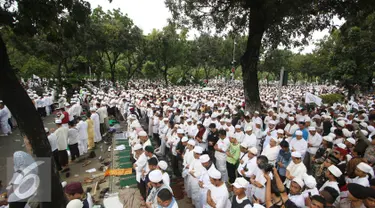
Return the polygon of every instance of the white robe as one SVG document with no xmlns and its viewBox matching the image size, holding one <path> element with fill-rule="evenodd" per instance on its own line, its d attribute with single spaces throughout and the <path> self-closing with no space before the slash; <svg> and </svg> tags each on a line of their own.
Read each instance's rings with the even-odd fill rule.
<svg viewBox="0 0 375 208">
<path fill-rule="evenodd" d="M 228 176 L 227 172 L 226 163 L 227 156 L 225 152 L 227 151 L 230 145 L 230 142 L 228 138 L 224 138 L 226 139 L 219 139 L 216 144 L 220 150 L 225 151 L 223 152 L 215 151 L 216 165 L 217 169 L 221 172 L 222 179 L 223 181 L 227 181 L 228 180 Z"/>
<path fill-rule="evenodd" d="M 225 183 L 218 187 L 214 186 L 211 186 L 210 190 L 211 192 L 211 197 L 214 202 L 215 202 L 216 206 L 216 208 L 227 208 L 231 206 L 231 204 L 229 200 L 229 195 L 228 190 Z M 211 206 L 210 206 L 206 203 L 206 206 L 204 207 L 211 208 Z"/>
<path fill-rule="evenodd" d="M 293 138 L 290 142 L 290 148 L 293 152 L 293 148 L 296 152 L 299 152 L 302 156 L 303 159 L 305 154 L 306 154 L 308 143 L 307 145 L 307 141 L 302 138 L 299 140 L 295 138 Z"/>
<path fill-rule="evenodd" d="M 280 146 L 271 147 L 270 145 L 269 145 L 265 147 L 261 155 L 263 155 L 267 157 L 269 161 L 269 163 L 275 165 L 276 160 L 280 151 Z"/>
<path fill-rule="evenodd" d="M 99 115 L 96 113 L 92 113 L 91 117 L 89 117 L 93 120 L 94 128 L 94 142 L 99 142 L 103 139 L 102 138 L 100 131 L 100 126 Z"/>
<path fill-rule="evenodd" d="M 87 153 L 88 147 L 88 135 L 87 130 L 88 126 L 87 122 L 81 120 L 76 126 L 79 135 L 78 136 L 78 142 L 80 155 Z"/>
<path fill-rule="evenodd" d="M 305 173 L 306 175 L 307 171 L 307 170 L 304 164 L 301 162 L 297 164 L 295 164 L 292 160 L 287 167 L 287 171 L 289 171 L 290 175 L 293 176 L 297 178 L 301 178 L 302 179 Z M 290 185 L 291 181 L 288 179 L 286 179 L 284 183 L 288 189 L 289 187 L 290 189 Z"/>
</svg>

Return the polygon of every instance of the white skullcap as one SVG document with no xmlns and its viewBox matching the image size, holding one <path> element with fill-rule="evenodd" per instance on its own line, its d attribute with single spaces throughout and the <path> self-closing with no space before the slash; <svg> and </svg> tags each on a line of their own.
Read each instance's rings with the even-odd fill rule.
<svg viewBox="0 0 375 208">
<path fill-rule="evenodd" d="M 238 177 L 233 184 L 234 187 L 239 188 L 247 188 L 247 187 L 249 183 L 247 180 L 242 177 Z"/>
<path fill-rule="evenodd" d="M 323 139 L 324 140 L 328 142 L 333 142 L 333 138 L 329 136 L 324 136 Z"/>
<path fill-rule="evenodd" d="M 337 122 L 338 125 L 342 127 L 345 127 L 345 121 L 341 120 Z"/>
<path fill-rule="evenodd" d="M 65 107 L 67 107 L 71 105 L 69 103 L 65 103 Z"/>
<path fill-rule="evenodd" d="M 247 150 L 254 155 L 257 155 L 258 151 L 257 148 L 253 147 L 252 147 L 249 149 Z"/>
<path fill-rule="evenodd" d="M 199 158 L 199 159 L 201 163 L 205 163 L 211 160 L 210 159 L 210 158 L 208 154 L 203 154 L 205 155 L 201 155 Z"/>
<path fill-rule="evenodd" d="M 347 148 L 345 144 L 344 143 L 341 143 L 337 144 L 337 146 L 338 147 L 345 150 Z"/>
<path fill-rule="evenodd" d="M 277 123 L 273 120 L 270 120 L 268 124 L 271 125 L 275 125 Z"/>
<path fill-rule="evenodd" d="M 158 165 L 160 169 L 165 170 L 163 171 L 167 170 L 168 166 L 168 164 L 164 161 L 159 161 Z"/>
<path fill-rule="evenodd" d="M 366 135 L 367 137 L 368 133 L 366 130 L 361 130 L 361 131 L 365 137 Z"/>
<path fill-rule="evenodd" d="M 328 136 L 329 136 L 333 139 L 337 138 L 335 137 L 337 136 L 333 133 L 329 133 Z"/>
<path fill-rule="evenodd" d="M 156 183 L 158 183 L 162 181 L 162 172 L 159 170 L 152 170 L 149 174 L 149 178 L 151 182 Z"/>
<path fill-rule="evenodd" d="M 297 151 L 293 152 L 292 152 L 291 156 L 297 158 L 301 158 L 302 157 L 300 152 L 295 152 Z"/>
<path fill-rule="evenodd" d="M 169 119 L 168 118 L 164 118 L 163 121 L 169 121 Z"/>
<path fill-rule="evenodd" d="M 247 126 L 245 129 L 245 131 L 252 131 L 253 130 L 251 126 Z"/>
<path fill-rule="evenodd" d="M 138 136 L 147 136 L 147 133 L 144 131 L 140 131 L 138 134 Z"/>
<path fill-rule="evenodd" d="M 350 143 L 354 145 L 356 144 L 356 142 L 354 138 L 347 138 L 346 140 Z"/>
<path fill-rule="evenodd" d="M 184 137 L 180 140 L 183 142 L 187 142 L 188 140 L 188 138 L 186 137 Z"/>
<path fill-rule="evenodd" d="M 188 144 L 194 146 L 196 145 L 195 141 L 191 139 L 189 141 L 188 139 Z"/>
<path fill-rule="evenodd" d="M 217 169 L 212 167 L 212 169 L 211 167 L 208 171 L 209 178 L 210 177 L 214 179 L 221 179 L 221 174 Z"/>
<path fill-rule="evenodd" d="M 254 114 L 259 114 L 259 112 L 257 111 L 255 111 Z"/>
<path fill-rule="evenodd" d="M 239 145 L 245 148 L 248 148 L 248 144 L 244 142 L 243 142 Z"/>
<path fill-rule="evenodd" d="M 375 127 L 374 127 L 370 125 L 367 127 L 367 130 L 371 133 L 375 131 Z"/>
<path fill-rule="evenodd" d="M 358 164 L 357 167 L 358 169 L 366 173 L 370 173 L 372 171 L 372 167 L 369 165 L 363 162 L 362 162 Z"/>
<path fill-rule="evenodd" d="M 282 129 L 278 129 L 277 132 L 279 134 L 284 134 L 284 130 Z"/>
<path fill-rule="evenodd" d="M 305 184 L 304 183 L 302 179 L 298 177 L 295 177 L 293 180 L 293 182 L 295 182 L 302 188 L 303 188 Z"/>
<path fill-rule="evenodd" d="M 308 116 L 306 119 L 305 117 L 305 122 L 311 122 L 311 120 Z"/>
<path fill-rule="evenodd" d="M 187 119 L 186 122 L 192 122 L 192 119 Z"/>
<path fill-rule="evenodd" d="M 231 123 L 231 119 L 226 119 L 226 123 Z"/>
<path fill-rule="evenodd" d="M 262 122 L 261 118 L 258 117 L 255 122 L 257 124 L 261 125 L 262 123 Z"/>
<path fill-rule="evenodd" d="M 91 106 L 90 111 L 96 111 L 97 110 L 96 107 L 92 107 Z"/>
<path fill-rule="evenodd" d="M 184 134 L 186 132 L 182 129 L 177 129 L 177 134 Z"/>
<path fill-rule="evenodd" d="M 240 129 L 242 127 L 239 125 L 235 125 L 236 130 L 237 129 Z"/>
<path fill-rule="evenodd" d="M 200 146 L 195 146 L 193 150 L 193 152 L 198 154 L 202 154 L 203 150 L 204 149 Z"/>
<path fill-rule="evenodd" d="M 57 124 L 61 124 L 63 122 L 59 119 L 56 119 L 55 122 Z"/>
<path fill-rule="evenodd" d="M 209 113 L 205 113 L 205 116 L 209 116 Z"/>
<path fill-rule="evenodd" d="M 339 168 L 338 168 L 334 165 L 332 165 L 328 167 L 328 169 L 334 176 L 338 178 L 339 177 L 343 174 L 342 173 Z"/>
<path fill-rule="evenodd" d="M 77 199 L 75 199 L 71 200 L 67 205 L 66 208 L 83 208 L 83 202 L 81 200 Z"/>
<path fill-rule="evenodd" d="M 306 186 L 311 189 L 316 187 L 317 183 L 315 178 L 314 177 L 310 175 L 306 175 L 303 179 Z"/>
<path fill-rule="evenodd" d="M 303 132 L 299 130 L 298 129 L 295 133 L 296 136 L 302 136 L 303 134 Z"/>
<path fill-rule="evenodd" d="M 279 141 L 275 136 L 274 138 L 272 135 L 271 140 L 273 140 L 277 143 Z"/>
<path fill-rule="evenodd" d="M 290 121 L 294 121 L 294 117 L 288 117 L 289 122 Z"/>
<path fill-rule="evenodd" d="M 343 130 L 342 128 L 343 135 L 346 137 L 350 137 L 352 135 L 352 131 L 351 133 L 348 129 L 344 128 Z"/>
<path fill-rule="evenodd" d="M 314 127 L 309 127 L 308 130 L 311 131 L 316 131 L 316 128 Z"/>
<path fill-rule="evenodd" d="M 50 132 L 49 131 L 49 129 L 48 128 L 44 128 L 46 133 Z"/>
<path fill-rule="evenodd" d="M 143 148 L 141 144 L 137 143 L 139 144 L 135 144 L 133 148 L 134 151 L 139 150 Z"/>
<path fill-rule="evenodd" d="M 365 122 L 360 122 L 362 123 L 358 124 L 364 128 L 367 128 L 368 126 L 369 125 Z"/>
</svg>

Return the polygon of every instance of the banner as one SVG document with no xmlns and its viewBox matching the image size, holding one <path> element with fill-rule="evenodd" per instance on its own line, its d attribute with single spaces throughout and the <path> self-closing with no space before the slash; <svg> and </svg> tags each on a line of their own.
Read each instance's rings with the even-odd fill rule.
<svg viewBox="0 0 375 208">
<path fill-rule="evenodd" d="M 322 99 L 321 98 L 310 93 L 306 92 L 305 95 L 305 102 L 308 103 L 314 103 L 319 106 L 321 106 L 322 102 Z"/>
</svg>

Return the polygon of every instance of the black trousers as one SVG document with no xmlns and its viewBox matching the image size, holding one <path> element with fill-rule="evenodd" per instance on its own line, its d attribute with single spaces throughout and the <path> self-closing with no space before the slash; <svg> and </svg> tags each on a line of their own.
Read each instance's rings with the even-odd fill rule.
<svg viewBox="0 0 375 208">
<path fill-rule="evenodd" d="M 71 155 L 71 160 L 73 161 L 80 156 L 78 147 L 78 143 L 70 145 L 68 145 Z"/>
<path fill-rule="evenodd" d="M 178 163 L 178 157 L 173 155 L 172 156 L 172 166 L 173 172 L 176 177 L 181 177 L 181 171 L 179 170 Z"/>
<path fill-rule="evenodd" d="M 236 166 L 237 165 L 233 164 L 226 162 L 227 171 L 228 175 L 229 181 L 231 184 L 234 183 L 234 182 L 236 178 Z"/>
<path fill-rule="evenodd" d="M 161 141 L 159 135 L 160 134 L 154 133 L 153 132 L 153 137 L 156 142 L 157 142 L 158 146 L 162 145 L 161 144 Z"/>
<path fill-rule="evenodd" d="M 59 154 L 57 149 L 53 151 L 53 156 L 56 167 L 59 172 L 62 168 L 60 164 L 59 158 Z"/>
<path fill-rule="evenodd" d="M 138 187 L 140 191 L 140 193 L 144 200 L 148 199 L 145 197 L 147 197 L 146 194 L 146 185 L 145 181 L 144 181 L 141 179 L 139 184 Z"/>
<path fill-rule="evenodd" d="M 38 108 L 38 112 L 41 117 L 46 117 L 46 112 L 45 107 L 40 107 L 42 108 Z"/>
</svg>

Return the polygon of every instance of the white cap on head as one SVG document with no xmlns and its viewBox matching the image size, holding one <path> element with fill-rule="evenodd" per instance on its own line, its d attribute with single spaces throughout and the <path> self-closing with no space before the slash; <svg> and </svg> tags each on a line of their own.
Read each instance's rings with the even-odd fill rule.
<svg viewBox="0 0 375 208">
<path fill-rule="evenodd" d="M 347 138 L 346 140 L 350 143 L 354 145 L 356 144 L 356 142 L 354 138 Z"/>
<path fill-rule="evenodd" d="M 214 179 L 221 179 L 221 173 L 215 168 L 210 168 L 208 171 L 209 178 L 210 177 Z"/>
<path fill-rule="evenodd" d="M 335 137 L 337 136 L 333 133 L 329 133 L 328 136 L 329 136 L 333 139 L 337 138 Z"/>
<path fill-rule="evenodd" d="M 316 128 L 315 127 L 311 127 L 311 126 L 307 129 L 310 131 L 316 131 Z"/>
<path fill-rule="evenodd" d="M 235 125 L 236 130 L 237 129 L 240 129 L 242 127 L 239 125 Z"/>
<path fill-rule="evenodd" d="M 134 145 L 133 149 L 134 151 L 139 150 L 143 148 L 141 144 L 138 143 Z"/>
<path fill-rule="evenodd" d="M 180 140 L 183 142 L 187 142 L 188 140 L 188 138 L 186 137 L 184 137 Z"/>
<path fill-rule="evenodd" d="M 295 133 L 296 136 L 302 136 L 303 134 L 303 132 L 299 130 L 298 129 Z"/>
<path fill-rule="evenodd" d="M 330 172 L 331 173 L 336 177 L 338 178 L 339 177 L 343 174 L 342 173 L 339 168 L 338 168 L 334 165 L 332 165 L 328 167 L 328 169 Z"/>
<path fill-rule="evenodd" d="M 358 124 L 364 128 L 367 128 L 368 126 L 369 125 L 365 122 L 360 122 L 362 123 Z"/>
<path fill-rule="evenodd" d="M 210 159 L 210 158 L 208 154 L 203 154 L 205 155 L 201 155 L 199 158 L 199 159 L 201 163 L 205 163 L 211 160 Z"/>
<path fill-rule="evenodd" d="M 288 117 L 289 122 L 290 121 L 294 121 L 294 117 Z"/>
<path fill-rule="evenodd" d="M 66 208 L 83 208 L 83 202 L 81 200 L 77 199 L 75 199 L 71 200 L 67 205 Z"/>
<path fill-rule="evenodd" d="M 46 133 L 49 133 L 49 129 L 48 128 L 44 128 Z"/>
<path fill-rule="evenodd" d="M 203 148 L 200 146 L 195 146 L 193 150 L 194 153 L 201 154 L 203 153 Z"/>
<path fill-rule="evenodd" d="M 284 130 L 282 129 L 278 129 L 277 132 L 279 134 L 284 134 Z"/>
<path fill-rule="evenodd" d="M 195 141 L 191 139 L 189 141 L 188 139 L 188 144 L 194 146 L 196 145 Z"/>
<path fill-rule="evenodd" d="M 63 122 L 59 119 L 56 119 L 55 122 L 57 124 L 61 124 Z"/>
<path fill-rule="evenodd" d="M 323 139 L 324 140 L 328 142 L 333 142 L 333 138 L 329 136 L 324 136 Z"/>
<path fill-rule="evenodd" d="M 302 157 L 300 152 L 295 152 L 297 151 L 293 152 L 292 152 L 291 156 L 297 158 L 301 158 Z"/>
<path fill-rule="evenodd" d="M 241 147 L 248 148 L 248 144 L 246 142 L 242 142 L 240 145 Z"/>
<path fill-rule="evenodd" d="M 152 170 L 149 174 L 149 178 L 151 182 L 156 183 L 158 183 L 162 181 L 162 172 L 159 170 Z"/>
<path fill-rule="evenodd" d="M 140 131 L 138 134 L 138 136 L 147 136 L 147 133 L 144 131 Z"/>
<path fill-rule="evenodd" d="M 163 161 L 159 161 L 158 165 L 160 169 L 165 171 L 168 167 L 168 163 L 167 165 L 166 161 L 165 161 L 161 160 Z"/>
<path fill-rule="evenodd" d="M 91 106 L 90 111 L 96 111 L 97 110 L 96 107 L 92 107 Z"/>
<path fill-rule="evenodd" d="M 362 162 L 358 164 L 357 167 L 358 169 L 366 173 L 370 173 L 372 171 L 372 167 L 369 165 L 363 162 Z"/>
<path fill-rule="evenodd" d="M 336 123 L 341 127 L 345 127 L 345 121 L 343 120 L 341 120 Z"/>
<path fill-rule="evenodd" d="M 184 134 L 186 132 L 182 129 L 177 129 L 177 134 Z"/>
<path fill-rule="evenodd" d="M 247 131 L 252 131 L 253 130 L 251 126 L 247 126 L 245 129 L 245 133 Z"/>
<path fill-rule="evenodd" d="M 302 188 L 303 188 L 305 184 L 304 183 L 302 179 L 298 177 L 295 177 L 293 180 L 293 182 L 295 182 Z"/>
<path fill-rule="evenodd" d="M 275 125 L 277 123 L 273 120 L 271 120 L 267 123 L 270 125 Z"/>
<path fill-rule="evenodd" d="M 342 149 L 346 149 L 347 147 L 344 143 L 341 143 L 337 144 L 337 148 L 338 147 Z"/>
<path fill-rule="evenodd" d="M 253 147 L 252 146 L 249 150 L 248 148 L 248 152 L 252 153 L 253 155 L 257 155 L 258 151 L 257 148 Z"/>
<path fill-rule="evenodd" d="M 314 177 L 310 175 L 306 175 L 303 179 L 306 186 L 311 189 L 316 187 L 317 183 L 315 178 Z"/>
<path fill-rule="evenodd" d="M 247 187 L 249 183 L 247 180 L 242 177 L 238 177 L 233 184 L 234 187 L 239 188 L 247 188 Z"/>
</svg>

